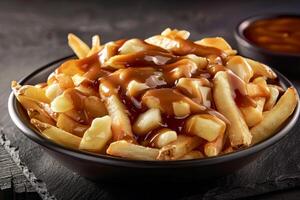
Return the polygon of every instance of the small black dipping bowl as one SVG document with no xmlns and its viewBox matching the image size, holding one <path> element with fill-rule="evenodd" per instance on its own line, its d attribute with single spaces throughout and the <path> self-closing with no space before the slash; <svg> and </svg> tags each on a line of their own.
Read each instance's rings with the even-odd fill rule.
<svg viewBox="0 0 300 200">
<path fill-rule="evenodd" d="M 266 140 L 252 147 L 228 154 L 216 157 L 193 160 L 179 161 L 143 161 L 123 159 L 106 155 L 101 155 L 89 153 L 77 150 L 70 149 L 57 144 L 41 136 L 36 128 L 30 122 L 27 114 L 12 92 L 8 101 L 9 114 L 16 126 L 30 139 L 37 143 L 62 164 L 81 175 L 90 179 L 112 182 L 120 182 L 124 181 L 129 182 L 136 180 L 142 181 L 169 182 L 189 182 L 203 180 L 226 175 L 244 166 L 255 159 L 265 149 L 276 143 L 289 133 L 292 128 L 296 123 L 299 115 L 299 104 L 293 113 L 282 128 L 277 134 Z M 49 74 L 63 62 L 72 57 L 72 55 L 53 62 L 38 69 L 21 80 L 19 84 L 36 84 L 40 82 L 44 82 L 47 78 Z M 282 87 L 289 87 L 293 84 L 280 73 L 276 71 L 279 77 Z"/>
<path fill-rule="evenodd" d="M 244 56 L 256 60 L 273 67 L 279 70 L 284 74 L 290 77 L 296 78 L 300 72 L 300 54 L 284 53 L 273 52 L 264 48 L 258 46 L 250 41 L 245 37 L 244 32 L 247 27 L 254 22 L 258 20 L 265 19 L 269 19 L 281 17 L 285 17 L 300 18 L 300 15 L 294 14 L 267 14 L 265 15 L 259 15 L 247 18 L 240 22 L 237 26 L 235 30 L 235 38 L 237 42 L 239 53 Z"/>
</svg>

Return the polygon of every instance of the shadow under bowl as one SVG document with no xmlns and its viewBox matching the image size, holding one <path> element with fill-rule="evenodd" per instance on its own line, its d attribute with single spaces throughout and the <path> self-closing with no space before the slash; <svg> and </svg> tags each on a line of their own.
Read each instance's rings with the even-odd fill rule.
<svg viewBox="0 0 300 200">
<path fill-rule="evenodd" d="M 273 67 L 277 69 L 284 74 L 290 77 L 296 78 L 300 72 L 300 54 L 284 53 L 274 52 L 258 46 L 246 38 L 244 32 L 247 27 L 254 22 L 258 20 L 267 19 L 271 19 L 283 17 L 289 17 L 296 18 L 300 19 L 300 15 L 294 14 L 266 14 L 264 15 L 259 15 L 250 17 L 243 20 L 238 24 L 236 28 L 234 33 L 238 48 L 239 54 L 243 55 L 243 56 L 251 58 Z"/>
<path fill-rule="evenodd" d="M 177 161 L 144 161 L 123 159 L 106 155 L 99 155 L 85 152 L 64 147 L 49 140 L 40 135 L 38 131 L 30 122 L 27 114 L 15 97 L 11 92 L 8 102 L 9 113 L 13 121 L 23 134 L 33 141 L 37 143 L 53 157 L 59 161 L 63 165 L 77 173 L 92 180 L 112 182 L 130 182 L 136 180 L 140 182 L 190 182 L 210 179 L 230 174 L 254 160 L 262 151 L 273 145 L 287 135 L 295 124 L 299 115 L 299 105 L 296 109 L 293 114 L 287 121 L 285 125 L 272 137 L 254 146 L 228 154 L 216 157 L 193 160 Z M 50 73 L 62 63 L 73 56 L 69 56 L 50 63 L 36 70 L 21 80 L 19 84 L 36 84 L 45 81 Z M 276 71 L 280 80 L 280 84 L 284 87 L 289 87 L 293 85 L 286 77 Z"/>
</svg>

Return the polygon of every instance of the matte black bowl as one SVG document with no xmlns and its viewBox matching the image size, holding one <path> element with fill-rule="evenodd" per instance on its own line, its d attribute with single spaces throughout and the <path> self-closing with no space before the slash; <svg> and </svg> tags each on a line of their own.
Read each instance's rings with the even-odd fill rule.
<svg viewBox="0 0 300 200">
<path fill-rule="evenodd" d="M 29 138 L 43 147 L 48 153 L 67 167 L 81 175 L 94 180 L 104 180 L 113 182 L 130 181 L 137 179 L 144 181 L 169 181 L 173 182 L 182 181 L 192 181 L 208 179 L 229 174 L 242 167 L 253 160 L 266 148 L 276 143 L 286 135 L 292 128 L 295 124 L 299 115 L 299 105 L 296 109 L 293 114 L 282 129 L 276 134 L 270 138 L 252 147 L 228 154 L 216 157 L 195 160 L 179 161 L 140 161 L 123 159 L 104 155 L 98 155 L 84 152 L 77 150 L 72 150 L 57 144 L 41 136 L 32 124 L 30 124 L 27 114 L 16 99 L 12 92 L 8 102 L 9 113 L 13 121 L 20 130 Z M 69 56 L 64 58 L 60 59 L 40 68 L 24 78 L 19 82 L 22 84 L 34 84 L 45 81 L 50 73 L 64 61 L 71 57 Z M 291 82 L 277 71 L 281 84 L 285 87 L 293 86 Z"/>
<path fill-rule="evenodd" d="M 253 43 L 246 38 L 244 34 L 244 30 L 251 24 L 256 21 L 262 19 L 267 19 L 281 17 L 293 17 L 300 18 L 300 15 L 294 14 L 268 14 L 262 15 L 253 16 L 241 21 L 237 26 L 235 30 L 235 38 L 237 42 L 239 53 L 240 54 L 246 57 L 253 58 L 253 59 L 269 65 L 279 70 L 284 74 L 295 77 L 300 73 L 300 54 L 283 53 L 273 52 L 266 49 L 258 46 Z"/>
</svg>

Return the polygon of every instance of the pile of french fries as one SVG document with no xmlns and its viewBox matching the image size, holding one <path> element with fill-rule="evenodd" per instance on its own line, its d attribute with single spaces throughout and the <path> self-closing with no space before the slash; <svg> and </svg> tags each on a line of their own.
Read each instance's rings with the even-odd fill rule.
<svg viewBox="0 0 300 200">
<path fill-rule="evenodd" d="M 268 66 L 253 60 L 239 56 L 222 37 L 206 38 L 194 42 L 188 39 L 190 34 L 187 30 L 167 29 L 160 34 L 144 40 L 134 39 L 113 41 L 101 45 L 99 35 L 93 36 L 91 47 L 74 35 L 68 34 L 68 43 L 78 58 L 66 61 L 53 72 L 43 84 L 21 86 L 16 81 L 12 81 L 12 88 L 16 97 L 28 114 L 31 122 L 44 137 L 66 147 L 101 154 L 106 154 L 129 159 L 148 160 L 182 160 L 216 156 L 224 154 L 259 143 L 276 133 L 293 112 L 298 103 L 298 94 L 294 88 L 282 88 L 278 83 L 277 76 Z"/>
</svg>

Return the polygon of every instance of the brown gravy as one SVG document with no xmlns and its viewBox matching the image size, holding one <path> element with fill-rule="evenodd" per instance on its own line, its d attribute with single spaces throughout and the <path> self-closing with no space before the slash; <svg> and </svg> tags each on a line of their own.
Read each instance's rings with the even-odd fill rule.
<svg viewBox="0 0 300 200">
<path fill-rule="evenodd" d="M 253 43 L 260 47 L 261 47 L 274 52 L 285 53 L 300 54 L 300 17 L 276 17 L 278 18 L 264 19 L 258 20 L 254 22 L 247 27 L 244 32 L 245 37 Z"/>
</svg>

